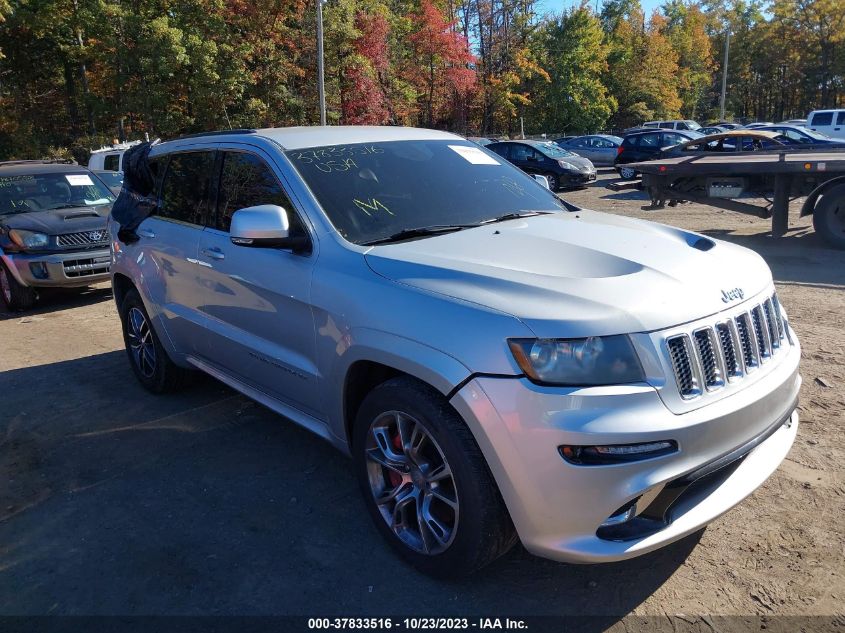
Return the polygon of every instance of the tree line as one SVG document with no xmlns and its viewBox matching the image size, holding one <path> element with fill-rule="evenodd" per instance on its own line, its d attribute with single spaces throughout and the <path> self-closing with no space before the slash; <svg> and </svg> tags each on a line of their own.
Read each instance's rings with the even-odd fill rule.
<svg viewBox="0 0 845 633">
<path fill-rule="evenodd" d="M 718 117 L 725 37 L 730 34 L 726 111 L 729 117 L 769 120 L 802 117 L 816 107 L 845 107 L 845 15 L 841 0 L 669 0 L 648 16 L 637 0 L 587 2 L 555 14 L 540 14 L 536 0 L 328 0 L 324 6 L 327 117 L 330 124 L 382 124 L 436 127 L 479 136 L 542 132 L 560 134 L 624 128 L 649 119 L 688 118 L 704 121 Z M 318 120 L 315 0 L 0 0 L 0 159 L 77 153 L 116 139 L 165 138 L 202 130 L 315 124 Z"/>
</svg>

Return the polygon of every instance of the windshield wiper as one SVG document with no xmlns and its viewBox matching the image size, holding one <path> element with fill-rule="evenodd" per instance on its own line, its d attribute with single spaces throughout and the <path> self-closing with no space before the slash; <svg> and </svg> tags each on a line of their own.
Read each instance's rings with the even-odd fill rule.
<svg viewBox="0 0 845 633">
<path fill-rule="evenodd" d="M 73 208 L 78 208 L 87 206 L 83 202 L 83 204 L 64 203 L 59 205 L 50 207 L 45 210 L 55 210 Z"/>
<path fill-rule="evenodd" d="M 509 220 L 548 214 L 555 213 L 557 212 L 551 210 L 545 211 L 531 210 L 533 211 L 521 211 L 509 213 L 498 217 L 483 221 L 481 224 L 485 225 Z"/>
<path fill-rule="evenodd" d="M 440 234 L 454 232 L 468 228 L 474 228 L 480 226 L 480 224 L 455 224 L 453 225 L 434 225 L 430 226 L 405 229 L 391 235 L 360 243 L 361 245 L 368 246 L 395 242 L 418 237 L 423 237 Z"/>
</svg>

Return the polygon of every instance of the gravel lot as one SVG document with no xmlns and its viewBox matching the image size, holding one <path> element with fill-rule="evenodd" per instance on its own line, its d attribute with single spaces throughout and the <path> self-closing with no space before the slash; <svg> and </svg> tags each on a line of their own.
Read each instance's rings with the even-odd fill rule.
<svg viewBox="0 0 845 633">
<path fill-rule="evenodd" d="M 392 555 L 368 522 L 349 463 L 322 441 L 208 378 L 180 395 L 153 397 L 136 385 L 123 352 L 118 319 L 107 286 L 87 292 L 49 295 L 33 313 L 0 317 L 0 614 L 88 614 L 533 615 L 720 614 L 724 615 L 841 614 L 845 603 L 845 414 L 845 253 L 825 248 L 805 218 L 782 240 L 767 237 L 770 222 L 695 205 L 645 212 L 646 197 L 638 191 L 612 192 L 604 187 L 612 175 L 605 172 L 595 186 L 563 196 L 576 204 L 692 229 L 758 250 L 772 267 L 781 297 L 804 347 L 801 424 L 796 445 L 778 472 L 754 495 L 704 531 L 659 552 L 632 561 L 600 566 L 572 566 L 536 559 L 519 548 L 468 581 L 436 582 L 415 572 Z"/>
</svg>

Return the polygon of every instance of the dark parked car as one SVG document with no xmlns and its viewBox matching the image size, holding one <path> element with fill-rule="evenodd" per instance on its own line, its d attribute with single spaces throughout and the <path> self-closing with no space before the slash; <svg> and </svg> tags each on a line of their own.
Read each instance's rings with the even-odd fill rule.
<svg viewBox="0 0 845 633">
<path fill-rule="evenodd" d="M 830 137 L 825 134 L 796 125 L 791 125 L 779 124 L 760 127 L 755 131 L 771 131 L 782 135 L 795 142 L 807 145 L 845 145 L 841 139 L 837 140 Z"/>
<path fill-rule="evenodd" d="M 487 149 L 492 150 L 529 174 L 537 174 L 546 176 L 550 190 L 555 191 L 561 188 L 582 186 L 596 179 L 596 170 L 592 162 L 569 151 L 550 141 L 534 141 L 526 140 L 498 142 L 488 145 Z"/>
<path fill-rule="evenodd" d="M 31 308 L 37 297 L 37 289 L 47 287 L 78 287 L 108 280 L 110 261 L 109 238 L 106 223 L 115 196 L 88 168 L 73 164 L 59 164 L 42 161 L 13 161 L 0 164 L 0 295 L 10 311 Z"/>
<path fill-rule="evenodd" d="M 475 143 L 483 147 L 495 142 L 494 140 L 486 137 L 465 137 L 470 141 Z"/>
<path fill-rule="evenodd" d="M 707 135 L 713 134 L 717 134 L 728 131 L 729 128 L 722 126 L 712 126 L 703 127 L 696 131 L 702 134 Z"/>
<path fill-rule="evenodd" d="M 614 165 L 622 178 L 631 179 L 637 175 L 636 170 L 625 166 L 626 164 L 651 160 L 659 158 L 662 149 L 699 138 L 703 135 L 693 131 L 651 129 L 626 135 L 618 149 L 617 155 L 614 161 Z"/>
<path fill-rule="evenodd" d="M 589 135 L 583 136 L 561 138 L 554 141 L 565 149 L 590 160 L 594 165 L 607 166 L 612 166 L 617 153 L 617 149 L 622 142 L 622 137 L 610 135 Z"/>
<path fill-rule="evenodd" d="M 123 171 L 96 170 L 92 170 L 109 188 L 116 196 L 120 193 L 123 183 Z"/>
<path fill-rule="evenodd" d="M 659 158 L 668 158 L 682 156 L 697 155 L 703 152 L 746 152 L 783 149 L 788 146 L 800 146 L 786 137 L 773 132 L 756 130 L 737 129 L 717 134 L 710 135 L 671 147 L 665 148 L 661 152 Z"/>
</svg>

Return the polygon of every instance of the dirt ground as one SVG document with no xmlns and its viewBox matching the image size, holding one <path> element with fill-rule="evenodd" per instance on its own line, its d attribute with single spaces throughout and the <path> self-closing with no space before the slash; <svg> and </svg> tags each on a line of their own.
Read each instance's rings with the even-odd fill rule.
<svg viewBox="0 0 845 633">
<path fill-rule="evenodd" d="M 244 614 L 587 615 L 831 615 L 845 612 L 845 310 L 845 253 L 826 248 L 813 232 L 810 220 L 794 221 L 787 238 L 768 238 L 769 221 L 693 205 L 645 212 L 646 197 L 638 191 L 613 192 L 604 187 L 612 176 L 605 172 L 594 187 L 562 195 L 578 205 L 697 230 L 756 250 L 770 263 L 782 301 L 803 344 L 801 423 L 795 447 L 775 475 L 746 501 L 700 533 L 653 554 L 623 563 L 597 566 L 564 565 L 534 558 L 519 547 L 472 579 L 436 583 L 397 561 L 368 522 L 348 461 L 321 441 L 208 378 L 182 394 L 154 398 L 135 384 L 123 352 L 118 320 L 108 287 L 46 296 L 37 309 L 24 315 L 0 313 L 0 614 Z"/>
</svg>

